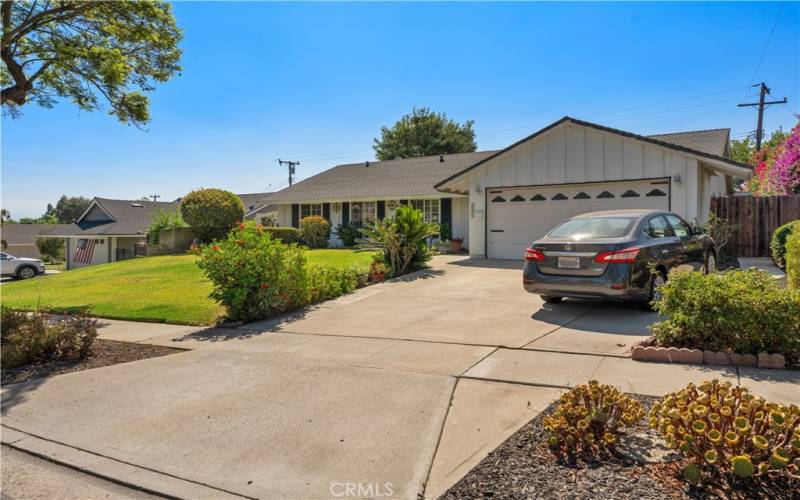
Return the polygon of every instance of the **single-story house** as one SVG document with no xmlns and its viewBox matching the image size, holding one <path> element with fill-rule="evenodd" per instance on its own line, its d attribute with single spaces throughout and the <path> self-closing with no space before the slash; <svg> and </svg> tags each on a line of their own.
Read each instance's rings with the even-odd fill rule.
<svg viewBox="0 0 800 500">
<path fill-rule="evenodd" d="M 95 197 L 89 206 L 74 224 L 60 225 L 58 231 L 49 231 L 47 236 L 66 238 L 66 262 L 69 269 L 110 262 L 146 255 L 147 232 L 154 216 L 161 211 L 178 210 L 181 200 L 170 202 L 159 202 L 136 200 L 115 200 Z M 266 201 L 271 193 L 238 194 L 244 205 L 246 218 L 256 218 L 274 210 Z M 172 245 L 185 246 L 176 241 L 172 241 Z"/>
<path fill-rule="evenodd" d="M 42 257 L 36 244 L 37 237 L 46 237 L 51 233 L 55 233 L 69 226 L 64 224 L 32 224 L 4 223 L 0 229 L 0 237 L 5 244 L 4 250 L 17 257 L 23 257 L 41 259 Z"/>
<path fill-rule="evenodd" d="M 398 204 L 409 203 L 423 210 L 426 220 L 450 223 L 453 237 L 463 238 L 471 256 L 483 258 L 518 259 L 529 244 L 566 218 L 590 211 L 627 208 L 646 208 L 672 210 L 690 221 L 708 219 L 711 196 L 732 193 L 733 177 L 748 179 L 753 172 L 750 166 L 730 159 L 730 129 L 719 129 L 644 136 L 568 117 L 564 118 L 501 150 L 362 163 L 336 166 L 270 196 L 270 203 L 277 206 L 279 225 L 297 227 L 301 218 L 310 215 L 321 215 L 330 221 L 333 227 L 348 221 L 360 222 L 390 216 Z M 331 246 L 340 244 L 334 231 L 331 237 Z"/>
</svg>

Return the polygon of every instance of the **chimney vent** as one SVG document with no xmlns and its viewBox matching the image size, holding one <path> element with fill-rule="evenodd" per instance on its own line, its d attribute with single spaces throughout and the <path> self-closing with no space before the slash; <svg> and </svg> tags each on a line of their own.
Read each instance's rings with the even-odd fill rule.
<svg viewBox="0 0 800 500">
<path fill-rule="evenodd" d="M 370 166 L 370 162 L 368 161 L 365 162 L 365 167 L 369 167 Z"/>
<path fill-rule="evenodd" d="M 445 160 L 444 161 L 444 156 L 442 155 L 440 155 L 439 160 L 439 162 L 444 162 Z"/>
</svg>

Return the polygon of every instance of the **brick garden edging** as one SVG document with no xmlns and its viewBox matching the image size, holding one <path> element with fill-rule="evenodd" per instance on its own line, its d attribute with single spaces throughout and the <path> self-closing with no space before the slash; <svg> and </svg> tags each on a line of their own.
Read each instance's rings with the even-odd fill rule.
<svg viewBox="0 0 800 500">
<path fill-rule="evenodd" d="M 750 354 L 725 353 L 727 352 L 684 348 L 643 346 L 639 345 L 634 347 L 632 351 L 632 359 L 636 361 L 649 361 L 679 363 L 746 366 L 773 369 L 785 369 L 785 357 L 780 354 L 771 354 L 764 352 L 759 353 L 758 356 Z"/>
</svg>

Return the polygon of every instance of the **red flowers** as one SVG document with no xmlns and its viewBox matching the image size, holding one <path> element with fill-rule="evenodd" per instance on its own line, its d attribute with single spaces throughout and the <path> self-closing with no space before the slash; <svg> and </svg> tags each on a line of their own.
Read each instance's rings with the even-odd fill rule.
<svg viewBox="0 0 800 500">
<path fill-rule="evenodd" d="M 213 245 L 212 248 L 213 251 L 219 251 L 220 249 L 219 245 Z"/>
<path fill-rule="evenodd" d="M 246 226 L 245 225 L 244 223 L 239 223 L 239 228 L 240 230 L 244 230 Z"/>
<path fill-rule="evenodd" d="M 262 283 L 260 286 L 260 287 L 262 290 L 270 288 L 268 287 L 270 286 L 266 283 Z"/>
</svg>

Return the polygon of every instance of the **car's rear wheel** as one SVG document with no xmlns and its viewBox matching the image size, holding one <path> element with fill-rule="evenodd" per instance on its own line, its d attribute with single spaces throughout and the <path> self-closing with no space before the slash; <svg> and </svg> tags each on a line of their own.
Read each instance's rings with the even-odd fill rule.
<svg viewBox="0 0 800 500">
<path fill-rule="evenodd" d="M 28 279 L 34 277 L 36 274 L 36 269 L 31 266 L 21 266 L 17 271 L 17 277 L 20 279 Z"/>
<path fill-rule="evenodd" d="M 711 274 L 716 272 L 717 268 L 716 255 L 711 251 L 709 251 L 706 256 L 705 259 L 702 271 L 703 271 L 703 274 Z"/>
<path fill-rule="evenodd" d="M 559 296 L 555 296 L 543 295 L 541 297 L 544 302 L 549 303 L 558 303 L 562 301 L 563 297 Z"/>
<path fill-rule="evenodd" d="M 661 299 L 661 294 L 659 288 L 666 283 L 666 276 L 664 272 L 660 270 L 656 270 L 651 279 L 648 297 L 648 300 L 643 305 L 646 310 L 655 311 L 653 304 Z"/>
</svg>

